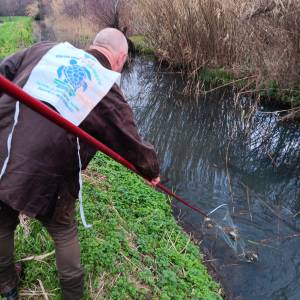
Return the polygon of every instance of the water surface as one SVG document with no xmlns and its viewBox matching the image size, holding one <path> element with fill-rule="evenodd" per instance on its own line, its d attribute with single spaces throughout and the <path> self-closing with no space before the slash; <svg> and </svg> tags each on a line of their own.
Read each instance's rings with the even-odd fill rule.
<svg viewBox="0 0 300 300">
<path fill-rule="evenodd" d="M 203 219 L 197 214 L 174 201 L 174 211 L 179 221 L 185 229 L 199 239 L 204 239 L 201 247 L 209 253 L 213 263 L 219 274 L 230 299 L 265 300 L 300 300 L 300 237 L 284 238 L 300 231 L 300 153 L 300 129 L 294 124 L 281 124 L 276 113 L 268 113 L 267 108 L 257 109 L 250 100 L 227 90 L 218 91 L 205 97 L 186 97 L 181 92 L 185 81 L 179 75 L 159 72 L 151 61 L 136 59 L 129 71 L 123 75 L 122 88 L 133 110 L 142 135 L 156 146 L 161 164 L 161 172 L 167 186 L 195 205 L 209 211 L 222 204 L 227 204 L 233 221 L 239 230 L 240 244 L 245 246 L 236 253 L 220 238 L 203 227 Z M 248 263 L 241 256 L 242 250 L 258 253 L 259 259 L 257 263 Z M 214 217 L 221 222 L 224 215 L 221 208 Z M 269 238 L 270 242 L 261 242 Z"/>
</svg>

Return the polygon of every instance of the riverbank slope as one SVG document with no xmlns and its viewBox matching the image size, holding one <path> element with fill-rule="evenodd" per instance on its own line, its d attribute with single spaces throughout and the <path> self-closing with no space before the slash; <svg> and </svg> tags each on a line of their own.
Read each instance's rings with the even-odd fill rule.
<svg viewBox="0 0 300 300">
<path fill-rule="evenodd" d="M 203 257 L 198 248 L 177 224 L 173 216 L 169 199 L 147 186 L 140 178 L 126 170 L 116 162 L 99 153 L 92 162 L 89 168 L 84 174 L 84 207 L 87 220 L 94 226 L 90 229 L 84 229 L 78 216 L 82 256 L 82 261 L 86 274 L 85 280 L 86 284 L 85 299 L 203 299 L 207 300 L 222 299 L 218 292 L 219 287 L 208 274 L 203 262 Z M 53 245 L 49 236 L 37 221 L 32 221 L 28 226 L 24 226 L 19 229 L 17 235 L 17 258 L 23 260 L 30 259 L 26 263 L 24 278 L 21 283 L 21 294 L 25 298 L 31 295 L 42 295 L 42 286 L 52 299 L 59 299 L 59 291 L 53 252 Z M 39 256 L 29 258 L 33 255 Z"/>
</svg>

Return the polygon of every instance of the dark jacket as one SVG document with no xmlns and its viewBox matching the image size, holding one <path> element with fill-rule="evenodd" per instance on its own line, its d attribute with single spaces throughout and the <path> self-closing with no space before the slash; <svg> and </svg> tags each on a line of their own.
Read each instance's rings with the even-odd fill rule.
<svg viewBox="0 0 300 300">
<path fill-rule="evenodd" d="M 13 134 L 12 149 L 9 163 L 5 174 L 0 183 L 0 200 L 11 207 L 31 217 L 51 215 L 61 200 L 67 203 L 74 202 L 77 197 L 79 188 L 78 179 L 78 173 L 79 169 L 77 151 L 76 137 L 57 126 L 24 105 L 20 103 L 20 110 L 19 121 Z M 153 146 L 142 141 L 133 119 L 133 115 L 118 86 L 114 85 L 109 92 L 80 125 L 81 128 L 117 152 L 126 159 L 135 165 L 140 172 L 148 178 L 156 178 L 159 174 L 159 168 L 157 159 Z M 56 44 L 48 42 L 39 43 L 8 58 L 0 64 L 0 73 L 19 86 L 24 86 L 32 70 L 46 52 Z M 0 95 L 0 170 L 7 155 L 7 138 L 12 128 L 16 101 L 7 95 Z M 84 170 L 97 151 L 88 144 L 81 142 L 81 157 Z M 90 54 L 94 55 L 103 66 L 111 68 L 105 57 L 95 50 L 87 50 Z"/>
</svg>

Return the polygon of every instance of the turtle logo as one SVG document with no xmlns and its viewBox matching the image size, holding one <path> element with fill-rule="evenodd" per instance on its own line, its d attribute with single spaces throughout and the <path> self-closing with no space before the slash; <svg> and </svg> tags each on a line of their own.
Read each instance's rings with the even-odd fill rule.
<svg viewBox="0 0 300 300">
<path fill-rule="evenodd" d="M 71 59 L 70 62 L 70 66 L 61 66 L 57 69 L 57 73 L 59 80 L 56 79 L 55 82 L 57 85 L 57 87 L 65 90 L 68 92 L 69 96 L 75 96 L 77 90 L 81 88 L 82 87 L 84 92 L 88 89 L 88 85 L 86 81 L 87 79 L 92 80 L 91 75 L 87 68 L 78 65 L 76 59 Z"/>
</svg>

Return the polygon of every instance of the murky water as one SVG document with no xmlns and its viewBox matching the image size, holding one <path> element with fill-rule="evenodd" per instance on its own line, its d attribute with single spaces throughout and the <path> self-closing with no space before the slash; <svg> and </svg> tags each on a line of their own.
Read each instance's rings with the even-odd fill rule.
<svg viewBox="0 0 300 300">
<path fill-rule="evenodd" d="M 268 113 L 266 109 L 256 110 L 248 99 L 241 97 L 237 98 L 232 91 L 219 91 L 204 98 L 194 99 L 182 95 L 182 78 L 173 74 L 157 73 L 152 62 L 137 59 L 123 78 L 122 87 L 133 109 L 140 129 L 145 138 L 155 144 L 160 158 L 162 174 L 167 186 L 172 188 L 180 195 L 192 203 L 208 211 L 222 204 L 228 204 L 231 216 L 239 231 L 239 235 L 244 242 L 245 250 L 257 253 L 259 258 L 257 263 L 248 263 L 237 254 L 221 239 L 210 233 L 204 233 L 202 246 L 211 256 L 213 265 L 218 271 L 230 299 L 265 300 L 296 300 L 300 299 L 300 237 L 290 237 L 300 232 L 300 135 L 298 126 L 279 124 L 277 114 Z M 184 228 L 198 238 L 202 239 L 203 219 L 197 214 L 178 203 L 174 203 L 176 215 Z"/>
</svg>

